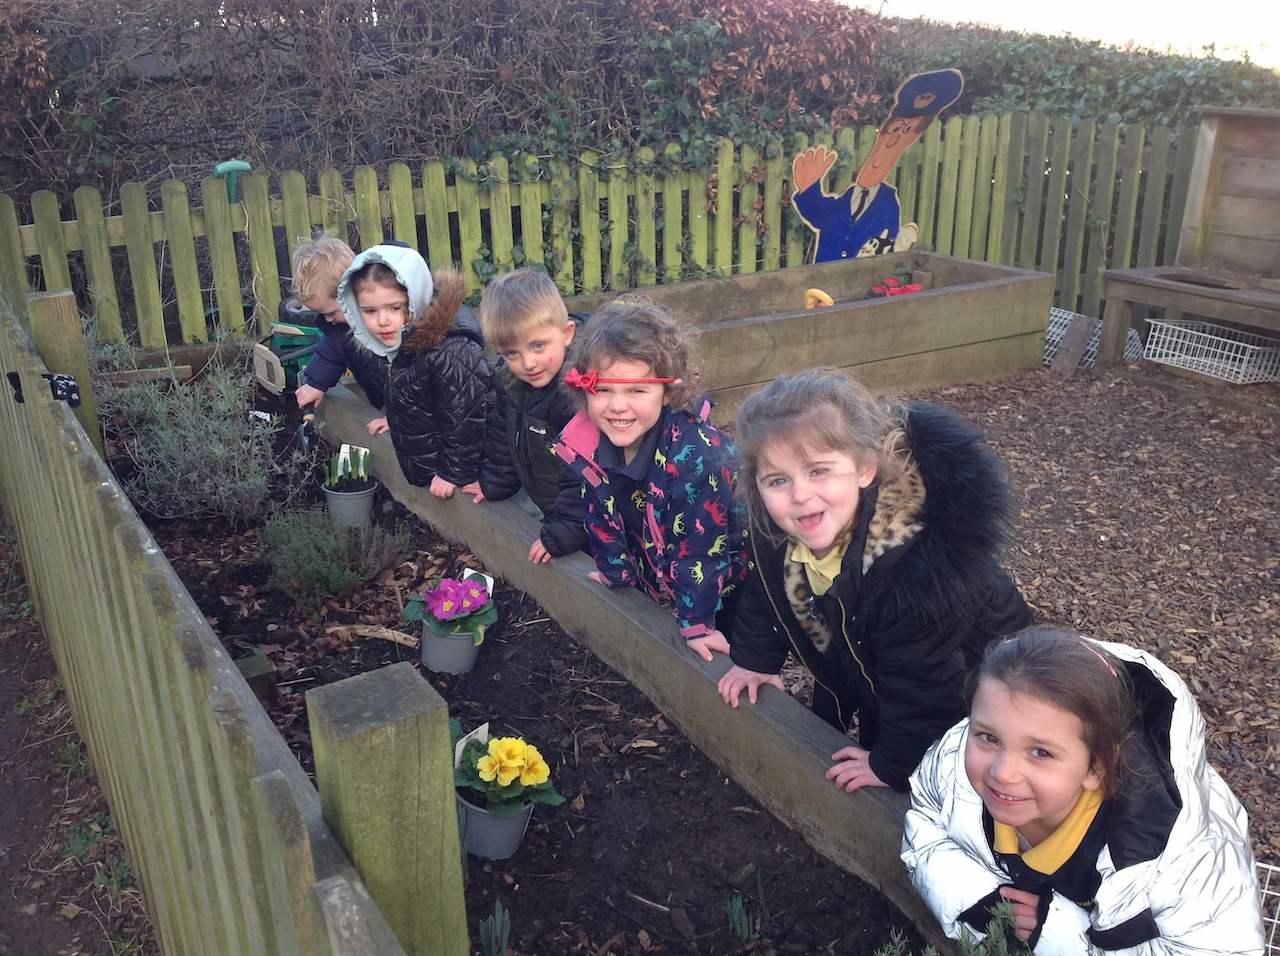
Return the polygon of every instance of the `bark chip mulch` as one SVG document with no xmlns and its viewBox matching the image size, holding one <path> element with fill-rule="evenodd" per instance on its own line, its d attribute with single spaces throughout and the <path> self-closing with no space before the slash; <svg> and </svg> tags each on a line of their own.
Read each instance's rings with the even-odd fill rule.
<svg viewBox="0 0 1280 956">
<path fill-rule="evenodd" d="M 1061 379 L 1034 372 L 1009 380 L 921 393 L 917 396 L 950 406 L 984 428 L 1010 468 L 1021 504 L 1018 534 L 1007 560 L 1024 594 L 1043 618 L 1102 639 L 1125 642 L 1154 653 L 1187 681 L 1200 703 L 1208 728 L 1208 756 L 1247 808 L 1255 853 L 1260 861 L 1280 865 L 1280 588 L 1280 385 L 1238 387 L 1189 381 L 1145 364 L 1138 369 Z"/>
</svg>

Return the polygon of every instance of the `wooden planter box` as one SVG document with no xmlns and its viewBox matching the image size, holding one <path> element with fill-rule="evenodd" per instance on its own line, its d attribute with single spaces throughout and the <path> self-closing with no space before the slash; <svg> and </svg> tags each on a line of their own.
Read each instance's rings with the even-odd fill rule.
<svg viewBox="0 0 1280 956">
<path fill-rule="evenodd" d="M 986 379 L 1040 366 L 1054 283 L 1052 275 L 915 251 L 884 256 L 647 288 L 636 290 L 701 329 L 706 381 L 722 415 L 731 413 L 743 398 L 778 375 L 820 366 L 838 367 L 874 389 L 945 384 Z M 866 294 L 899 266 L 931 274 L 926 291 L 894 297 L 868 299 Z M 832 307 L 805 310 L 804 291 L 820 287 L 836 300 Z M 610 300 L 612 293 L 570 299 L 570 311 L 593 311 Z"/>
</svg>

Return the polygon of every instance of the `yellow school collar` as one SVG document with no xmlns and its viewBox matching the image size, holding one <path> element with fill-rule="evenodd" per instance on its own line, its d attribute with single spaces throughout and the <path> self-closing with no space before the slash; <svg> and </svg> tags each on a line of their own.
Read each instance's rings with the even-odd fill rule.
<svg viewBox="0 0 1280 956">
<path fill-rule="evenodd" d="M 814 595 L 819 596 L 825 594 L 841 570 L 844 557 L 851 541 L 851 535 L 846 533 L 837 540 L 827 554 L 821 558 L 815 557 L 808 547 L 802 542 L 793 540 L 789 557 L 804 566 L 809 586 Z"/>
<path fill-rule="evenodd" d="M 1069 860 L 1079 847 L 1102 804 L 1101 791 L 1094 789 L 1085 789 L 1066 819 L 1041 843 L 1021 854 L 1023 862 L 1040 873 L 1051 875 Z M 1019 835 L 1015 828 L 999 822 L 994 822 L 994 850 L 1001 854 L 1019 854 Z"/>
</svg>

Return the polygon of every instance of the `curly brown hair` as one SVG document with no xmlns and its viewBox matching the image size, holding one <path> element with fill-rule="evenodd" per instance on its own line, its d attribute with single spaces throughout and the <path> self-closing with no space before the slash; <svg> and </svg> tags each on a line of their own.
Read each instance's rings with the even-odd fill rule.
<svg viewBox="0 0 1280 956">
<path fill-rule="evenodd" d="M 666 386 L 666 395 L 671 405 L 678 408 L 686 406 L 698 393 L 701 373 L 697 354 L 696 334 L 690 327 L 683 325 L 666 309 L 646 299 L 629 297 L 615 300 L 599 310 L 586 322 L 575 367 L 582 373 L 622 360 L 650 365 L 654 376 L 679 380 Z M 580 403 L 585 405 L 585 395 L 575 392 Z"/>
</svg>

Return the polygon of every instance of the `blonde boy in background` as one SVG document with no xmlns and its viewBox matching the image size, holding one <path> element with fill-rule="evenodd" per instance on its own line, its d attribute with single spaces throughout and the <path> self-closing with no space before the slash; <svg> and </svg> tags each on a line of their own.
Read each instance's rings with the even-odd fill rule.
<svg viewBox="0 0 1280 956">
<path fill-rule="evenodd" d="M 494 346 L 501 361 L 496 372 L 498 393 L 491 433 L 495 436 L 478 480 L 462 488 L 478 502 L 509 498 L 524 490 L 542 520 L 539 537 L 531 544 L 529 559 L 538 564 L 585 548 L 588 539 L 583 524 L 580 478 L 562 465 L 550 447 L 577 410 L 573 401 L 561 387 L 563 370 L 571 366 L 576 332 L 585 315 L 569 315 L 555 283 L 546 274 L 523 268 L 495 278 L 486 288 L 478 310 L 486 342 Z"/>
<path fill-rule="evenodd" d="M 354 340 L 345 315 L 337 299 L 337 285 L 356 256 L 345 242 L 335 237 L 323 236 L 299 246 L 294 255 L 291 291 L 301 306 L 321 315 L 324 337 L 302 374 L 303 381 L 294 392 L 298 407 L 319 406 L 328 390 L 350 369 L 373 407 L 381 410 L 385 402 L 382 375 L 369 353 L 359 348 Z M 368 432 L 373 435 L 388 431 L 387 417 L 383 416 L 369 421 Z"/>
</svg>

